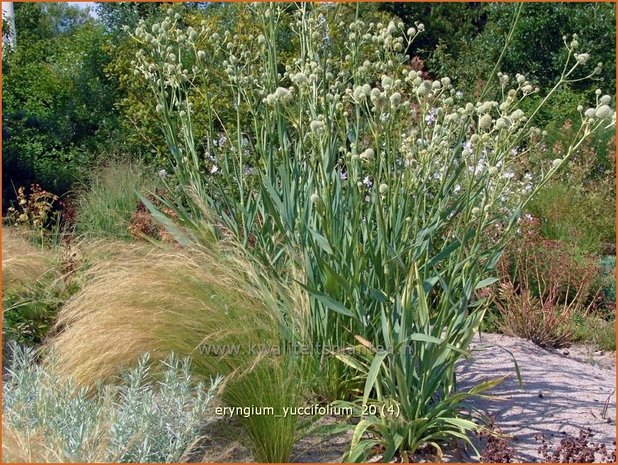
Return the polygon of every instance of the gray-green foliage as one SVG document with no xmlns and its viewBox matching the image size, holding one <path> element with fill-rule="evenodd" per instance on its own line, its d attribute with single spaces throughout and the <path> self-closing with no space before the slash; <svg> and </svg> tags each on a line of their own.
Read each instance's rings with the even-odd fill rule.
<svg viewBox="0 0 618 465">
<path fill-rule="evenodd" d="M 208 419 L 208 408 L 216 393 L 222 378 L 215 378 L 208 389 L 201 383 L 193 383 L 188 360 L 171 355 L 162 361 L 161 372 L 154 376 L 149 354 L 142 356 L 136 367 L 125 372 L 117 386 L 99 386 L 94 393 L 54 374 L 52 356 L 50 365 L 38 364 L 33 349 L 13 345 L 13 359 L 9 372 L 9 379 L 3 383 L 3 422 L 5 428 L 12 428 L 24 436 L 34 436 L 38 433 L 43 434 L 48 444 L 55 447 L 57 456 L 63 461 L 178 462 L 189 452 Z"/>
</svg>

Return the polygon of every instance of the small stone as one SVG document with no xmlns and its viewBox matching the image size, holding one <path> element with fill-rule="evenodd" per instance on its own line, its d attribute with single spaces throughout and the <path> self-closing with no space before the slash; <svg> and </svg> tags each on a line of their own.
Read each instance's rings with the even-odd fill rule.
<svg viewBox="0 0 618 465">
<path fill-rule="evenodd" d="M 539 398 L 544 398 L 544 396 L 542 392 L 539 392 L 538 395 Z"/>
<path fill-rule="evenodd" d="M 569 350 L 563 350 L 562 353 L 563 355 L 568 356 L 570 354 Z"/>
</svg>

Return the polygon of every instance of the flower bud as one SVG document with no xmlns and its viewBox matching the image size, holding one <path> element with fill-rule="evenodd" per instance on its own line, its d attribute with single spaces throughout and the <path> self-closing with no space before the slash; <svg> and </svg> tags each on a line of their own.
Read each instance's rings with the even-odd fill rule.
<svg viewBox="0 0 618 465">
<path fill-rule="evenodd" d="M 582 65 L 586 63 L 589 60 L 590 56 L 588 53 L 584 53 L 580 54 L 576 54 L 575 56 L 577 63 L 582 64 Z"/>
<path fill-rule="evenodd" d="M 387 193 L 389 189 L 387 184 L 382 183 L 381 185 L 380 183 L 379 190 L 380 194 L 385 194 Z"/>
<path fill-rule="evenodd" d="M 600 107 L 596 109 L 595 115 L 597 118 L 604 119 L 611 119 L 611 118 L 614 113 L 614 111 L 607 105 L 601 105 Z"/>
<path fill-rule="evenodd" d="M 489 114 L 485 114 L 480 118 L 479 123 L 479 129 L 482 129 L 490 125 L 492 120 L 491 116 Z"/>
</svg>

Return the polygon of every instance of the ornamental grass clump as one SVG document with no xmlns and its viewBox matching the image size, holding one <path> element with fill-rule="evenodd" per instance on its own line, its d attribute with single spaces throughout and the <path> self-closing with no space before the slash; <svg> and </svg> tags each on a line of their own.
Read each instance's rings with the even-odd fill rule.
<svg viewBox="0 0 618 465">
<path fill-rule="evenodd" d="M 218 375 L 226 376 L 221 398 L 229 407 L 268 406 L 281 413 L 286 406 L 302 404 L 305 387 L 302 366 L 297 358 L 280 350 L 300 325 L 304 305 L 291 291 L 277 284 L 258 279 L 259 272 L 231 247 L 220 246 L 181 248 L 147 245 L 136 246 L 119 242 L 114 247 L 125 247 L 124 251 L 101 259 L 86 272 L 84 286 L 62 308 L 57 318 L 56 335 L 49 343 L 55 354 L 54 366 L 59 375 L 71 378 L 80 386 L 91 387 L 100 382 L 113 382 L 122 368 L 134 366 L 142 353 L 149 352 L 155 360 L 170 352 L 190 358 L 193 375 L 203 379 Z M 266 416 L 241 418 L 251 440 L 256 460 L 271 462 L 288 461 L 292 443 L 296 437 L 297 417 Z M 282 326 L 281 316 L 284 312 L 295 325 Z M 273 356 L 271 351 L 278 349 L 282 355 Z"/>
<path fill-rule="evenodd" d="M 149 175 L 140 163 L 130 163 L 112 162 L 102 167 L 91 179 L 89 183 L 79 194 L 77 201 L 77 209 L 75 231 L 78 235 L 92 238 L 103 237 L 109 237 L 115 239 L 127 239 L 131 237 L 129 230 L 130 220 L 136 209 L 138 198 L 136 192 L 144 192 L 156 188 L 156 181 L 153 174 Z"/>
<path fill-rule="evenodd" d="M 22 227 L 5 226 L 2 231 L 2 287 L 3 353 L 5 357 L 9 358 L 7 340 L 13 340 L 27 344 L 39 344 L 45 338 L 57 311 L 69 294 L 66 281 L 66 275 L 61 264 L 61 248 L 35 244 L 32 240 L 38 241 L 32 232 Z"/>
<path fill-rule="evenodd" d="M 20 228 L 4 226 L 2 230 L 2 286 L 3 294 L 18 294 L 29 290 L 38 282 L 44 279 L 51 281 L 60 276 L 55 269 L 53 250 L 45 247 L 34 245 L 28 238 L 28 232 Z"/>
<path fill-rule="evenodd" d="M 615 115 L 602 97 L 589 111 L 582 108 L 578 129 L 563 156 L 530 177 L 522 162 L 543 143 L 543 133 L 533 125 L 539 110 L 560 86 L 596 74 L 570 43 L 562 77 L 529 115 L 519 108 L 521 102 L 540 92 L 524 75 L 498 74 L 498 99 L 466 102 L 448 77 L 430 81 L 409 66 L 409 57 L 403 54 L 425 27 L 420 23 L 404 32 L 402 22 L 366 23 L 358 17 L 345 24 L 344 7 L 325 5 L 252 4 L 244 7 L 259 31 L 247 44 L 230 33 L 211 41 L 208 27 L 183 29 L 175 15 L 149 27 L 143 22 L 134 33 L 142 47 L 136 56 L 135 71 L 150 87 L 159 109 L 161 127 L 175 166 L 179 186 L 171 186 L 167 206 L 175 211 L 179 237 L 189 242 L 198 240 L 205 226 L 218 237 L 235 236 L 274 279 L 289 281 L 300 276 L 311 303 L 303 334 L 312 345 L 325 348 L 319 361 L 324 372 L 330 373 L 332 391 L 320 394 L 341 399 L 355 397 L 360 417 L 346 460 L 363 460 L 374 446 L 383 445 L 385 461 L 397 454 L 407 458 L 425 443 L 440 452 L 444 441 L 467 438 L 476 425 L 457 408 L 463 399 L 493 385 L 489 383 L 465 393 L 456 392 L 455 363 L 462 358 L 485 313 L 487 304 L 478 292 L 496 281 L 493 270 L 527 200 L 561 167 L 592 132 L 615 125 Z M 207 145 L 201 149 L 194 137 L 192 110 L 197 102 L 206 102 L 208 110 Z M 227 80 L 214 90 L 201 86 L 215 70 L 224 70 Z M 225 99 L 236 109 L 233 117 L 221 119 L 218 104 Z M 334 29 L 350 32 L 335 42 Z M 283 53 L 282 39 L 294 49 Z M 215 220 L 203 215 L 214 210 Z"/>
</svg>

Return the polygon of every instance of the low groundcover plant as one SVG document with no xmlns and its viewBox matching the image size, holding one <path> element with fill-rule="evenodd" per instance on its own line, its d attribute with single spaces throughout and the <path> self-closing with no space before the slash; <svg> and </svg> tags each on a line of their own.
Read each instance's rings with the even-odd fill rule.
<svg viewBox="0 0 618 465">
<path fill-rule="evenodd" d="M 214 378 L 208 387 L 192 380 L 189 359 L 180 359 L 172 355 L 163 360 L 158 375 L 153 374 L 149 354 L 143 355 L 135 367 L 124 372 L 116 386 L 98 386 L 93 392 L 53 373 L 53 364 L 45 366 L 37 364 L 34 349 L 15 346 L 13 350 L 13 361 L 9 372 L 10 378 L 3 383 L 3 452 L 6 461 L 19 462 L 86 462 L 90 461 L 145 462 L 177 462 L 185 458 L 200 436 L 203 427 L 212 418 L 209 406 L 214 399 L 222 379 Z"/>
</svg>

